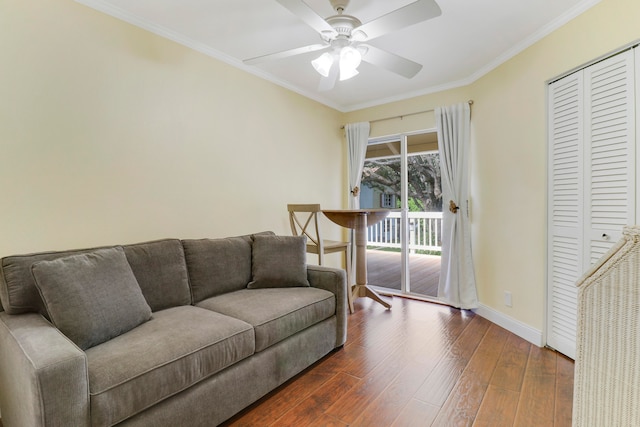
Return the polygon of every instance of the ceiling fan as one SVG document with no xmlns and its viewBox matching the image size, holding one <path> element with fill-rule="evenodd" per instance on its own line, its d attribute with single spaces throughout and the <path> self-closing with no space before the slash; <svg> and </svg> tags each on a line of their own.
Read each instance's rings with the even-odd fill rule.
<svg viewBox="0 0 640 427">
<path fill-rule="evenodd" d="M 363 24 L 358 18 L 344 13 L 351 0 L 329 0 L 336 14 L 323 19 L 302 0 L 275 0 L 320 34 L 321 43 L 301 47 L 248 59 L 243 61 L 247 66 L 316 51 L 326 51 L 311 62 L 313 66 L 322 77 L 319 90 L 330 90 L 335 84 L 336 79 L 345 80 L 358 74 L 357 68 L 362 60 L 408 78 L 412 78 L 422 69 L 423 65 L 365 43 L 376 38 L 397 30 L 440 16 L 441 10 L 435 0 L 419 0 Z"/>
</svg>

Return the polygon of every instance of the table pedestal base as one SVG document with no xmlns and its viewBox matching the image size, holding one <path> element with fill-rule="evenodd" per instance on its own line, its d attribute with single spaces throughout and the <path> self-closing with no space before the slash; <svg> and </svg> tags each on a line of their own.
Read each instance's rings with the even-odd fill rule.
<svg viewBox="0 0 640 427">
<path fill-rule="evenodd" d="M 357 284 L 352 286 L 352 302 L 355 298 L 362 297 L 367 297 L 372 299 L 383 305 L 385 308 L 390 309 L 392 305 L 386 301 L 381 297 L 379 293 L 374 290 L 367 285 L 359 285 Z"/>
</svg>

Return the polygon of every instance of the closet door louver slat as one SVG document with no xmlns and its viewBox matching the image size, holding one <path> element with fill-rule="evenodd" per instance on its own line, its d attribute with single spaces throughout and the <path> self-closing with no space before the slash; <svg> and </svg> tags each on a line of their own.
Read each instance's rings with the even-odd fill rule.
<svg viewBox="0 0 640 427">
<path fill-rule="evenodd" d="M 550 196 L 549 231 L 549 290 L 553 297 L 548 312 L 549 332 L 546 340 L 551 347 L 563 349 L 572 355 L 575 353 L 576 309 L 577 290 L 574 285 L 582 269 L 582 252 L 583 196 L 582 191 L 583 161 L 582 145 L 583 135 L 583 82 L 581 73 L 575 73 L 553 84 L 550 88 L 549 129 L 549 192 Z"/>
</svg>

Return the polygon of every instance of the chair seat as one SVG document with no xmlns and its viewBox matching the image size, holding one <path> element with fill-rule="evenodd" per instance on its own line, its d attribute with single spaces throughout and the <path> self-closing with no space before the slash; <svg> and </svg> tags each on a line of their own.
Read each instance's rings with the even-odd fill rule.
<svg viewBox="0 0 640 427">
<path fill-rule="evenodd" d="M 331 240 L 323 240 L 324 252 L 327 253 L 341 252 L 348 248 L 348 242 L 337 241 Z M 307 244 L 307 252 L 317 254 L 318 252 L 318 246 L 311 244 Z"/>
<path fill-rule="evenodd" d="M 348 281 L 350 277 L 350 269 L 351 259 L 349 242 L 322 239 L 318 219 L 318 214 L 322 212 L 319 204 L 288 204 L 287 207 L 292 232 L 294 236 L 303 235 L 307 237 L 307 252 L 318 255 L 318 259 L 319 265 L 323 265 L 323 258 L 325 254 L 343 252 L 345 257 L 345 267 Z M 353 313 L 352 293 L 348 291 L 348 303 L 350 312 Z"/>
</svg>

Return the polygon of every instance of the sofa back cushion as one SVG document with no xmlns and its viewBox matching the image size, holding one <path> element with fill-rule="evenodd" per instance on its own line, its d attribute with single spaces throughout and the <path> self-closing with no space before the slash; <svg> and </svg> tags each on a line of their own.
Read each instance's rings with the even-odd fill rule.
<svg viewBox="0 0 640 427">
<path fill-rule="evenodd" d="M 245 288 L 251 279 L 251 244 L 252 240 L 250 236 L 235 237 L 212 239 L 182 240 L 191 287 L 192 300 L 194 304 L 207 298 Z"/>
<path fill-rule="evenodd" d="M 68 256 L 92 251 L 99 248 L 95 248 L 90 250 L 75 250 L 52 252 L 48 252 L 20 255 L 16 255 L 5 257 L 0 260 L 0 297 L 4 310 L 9 314 L 20 314 L 32 312 L 41 313 L 49 318 L 42 299 L 39 294 L 33 277 L 31 272 L 31 268 L 34 263 L 41 261 L 48 261 Z"/>
<path fill-rule="evenodd" d="M 41 261 L 34 263 L 31 270 L 37 287 L 53 323 L 57 328 L 83 350 L 102 343 L 133 329 L 151 318 L 151 308 L 147 304 L 122 247 L 116 247 L 83 254 L 73 255 L 50 261 Z"/>
<path fill-rule="evenodd" d="M 177 239 L 166 239 L 156 241 L 123 246 L 127 259 L 139 284 L 146 301 L 154 312 L 167 308 L 191 304 L 191 297 L 189 287 L 188 276 L 183 247 L 181 241 Z"/>
<path fill-rule="evenodd" d="M 167 239 L 158 241 L 124 246 L 125 253 L 144 296 L 153 311 L 173 305 L 189 304 L 189 289 L 185 263 L 180 240 L 174 239 Z M 32 265 L 38 261 L 53 260 L 73 255 L 87 253 L 108 247 L 95 248 L 8 256 L 0 259 L 0 300 L 5 311 L 9 314 L 19 314 L 33 312 L 38 312 L 51 319 L 37 290 L 31 271 Z M 161 267 L 156 262 L 152 268 L 146 262 L 156 261 L 155 256 L 161 256 L 166 261 Z M 156 286 L 162 287 L 163 291 L 157 291 Z M 154 282 L 159 278 L 163 278 L 158 283 Z"/>
<path fill-rule="evenodd" d="M 253 238 L 252 249 L 252 281 L 246 286 L 250 289 L 292 287 L 310 287 L 307 277 L 306 260 L 306 236 L 272 236 L 258 235 Z"/>
</svg>

